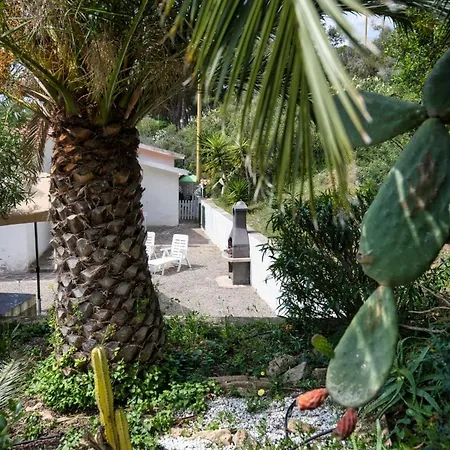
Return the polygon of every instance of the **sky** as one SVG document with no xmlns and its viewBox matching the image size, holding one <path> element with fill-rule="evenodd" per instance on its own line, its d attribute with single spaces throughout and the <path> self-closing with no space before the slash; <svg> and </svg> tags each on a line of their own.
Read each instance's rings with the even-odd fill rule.
<svg viewBox="0 0 450 450">
<path fill-rule="evenodd" d="M 344 15 L 346 15 L 347 19 L 355 29 L 357 36 L 360 36 L 362 41 L 364 38 L 365 20 L 365 16 L 358 14 L 354 14 L 348 13 Z M 370 42 L 377 37 L 380 31 L 374 29 L 374 26 L 381 25 L 383 24 L 383 19 L 378 17 L 369 17 L 368 30 L 368 38 Z M 328 26 L 333 26 L 335 23 L 330 19 L 326 18 L 325 20 Z M 386 19 L 385 24 L 386 26 L 393 27 L 392 21 L 390 19 Z"/>
</svg>

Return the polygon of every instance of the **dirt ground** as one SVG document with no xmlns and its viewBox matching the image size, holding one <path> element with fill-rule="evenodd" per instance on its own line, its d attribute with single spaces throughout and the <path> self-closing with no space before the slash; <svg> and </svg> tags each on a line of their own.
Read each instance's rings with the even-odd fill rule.
<svg viewBox="0 0 450 450">
<path fill-rule="evenodd" d="M 195 311 L 216 318 L 231 316 L 236 317 L 276 317 L 275 312 L 262 300 L 251 286 L 231 286 L 227 279 L 228 269 L 227 261 L 221 257 L 221 251 L 209 240 L 201 229 L 189 223 L 185 223 L 175 227 L 153 227 L 148 230 L 156 232 L 156 250 L 159 257 L 161 246 L 170 246 L 173 234 L 177 233 L 189 235 L 188 257 L 192 267 L 184 265 L 178 274 L 175 267 L 166 270 L 163 277 L 160 273 L 153 275 L 154 283 L 159 292 L 161 305 L 163 312 L 168 315 L 180 315 Z M 36 274 L 32 272 L 0 275 L 0 292 L 9 293 L 36 293 Z M 42 308 L 44 312 L 52 306 L 56 287 L 56 280 L 52 271 L 51 252 L 47 252 L 40 261 L 41 269 L 41 286 Z"/>
</svg>

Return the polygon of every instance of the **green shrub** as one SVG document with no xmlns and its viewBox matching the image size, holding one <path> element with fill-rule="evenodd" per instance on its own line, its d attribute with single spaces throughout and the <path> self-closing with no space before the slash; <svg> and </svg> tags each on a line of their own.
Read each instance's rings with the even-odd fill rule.
<svg viewBox="0 0 450 450">
<path fill-rule="evenodd" d="M 329 193 L 320 194 L 315 201 L 317 228 L 315 228 L 309 203 L 297 199 L 286 201 L 282 207 L 274 212 L 269 222 L 272 227 L 274 235 L 262 248 L 273 260 L 269 269 L 273 277 L 281 286 L 281 309 L 283 313 L 300 324 L 307 331 L 323 330 L 322 326 L 331 325 L 336 326 L 348 324 L 363 302 L 376 287 L 376 283 L 367 277 L 356 260 L 360 235 L 359 224 L 374 195 L 370 192 L 360 191 L 348 212 L 338 208 L 335 196 Z"/>
<path fill-rule="evenodd" d="M 248 204 L 252 198 L 251 187 L 250 183 L 246 179 L 238 178 L 232 178 L 227 184 L 225 188 L 224 199 L 227 204 L 232 205 L 239 201 L 242 201 Z"/>
<path fill-rule="evenodd" d="M 349 212 L 341 208 L 335 196 L 329 193 L 320 194 L 315 201 L 317 228 L 315 227 L 309 203 L 297 199 L 286 201 L 281 208 L 274 211 L 269 221 L 274 236 L 261 248 L 274 260 L 269 268 L 271 274 L 281 285 L 280 305 L 282 312 L 296 322 L 308 332 L 325 332 L 328 326 L 330 332 L 348 324 L 361 305 L 370 295 L 377 286 L 375 282 L 366 276 L 356 258 L 359 246 L 360 230 L 360 223 L 375 194 L 374 190 L 365 188 L 360 190 L 352 201 Z M 411 318 L 410 310 L 426 309 L 437 301 L 434 295 L 450 284 L 450 262 L 446 259 L 442 259 L 411 285 L 399 287 L 394 290 L 401 322 L 405 322 Z M 414 321 L 422 320 L 417 316 L 413 316 Z"/>
</svg>

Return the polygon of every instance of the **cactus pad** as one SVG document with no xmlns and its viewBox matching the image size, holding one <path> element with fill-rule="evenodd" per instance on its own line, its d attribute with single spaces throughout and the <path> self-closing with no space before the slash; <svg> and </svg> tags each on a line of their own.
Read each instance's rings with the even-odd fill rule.
<svg viewBox="0 0 450 450">
<path fill-rule="evenodd" d="M 446 50 L 448 51 L 438 60 L 425 83 L 423 94 L 424 105 L 430 117 L 438 117 L 445 123 L 450 123 L 450 86 L 449 82 L 450 64 L 450 50 Z"/>
<path fill-rule="evenodd" d="M 398 334 L 397 313 L 392 288 L 380 286 L 363 305 L 355 316 L 335 349 L 335 357 L 330 361 L 327 373 L 326 386 L 329 394 L 334 401 L 348 408 L 356 408 L 365 404 L 374 398 L 385 382 L 388 376 L 394 358 Z"/>
<path fill-rule="evenodd" d="M 371 142 L 366 142 L 362 137 L 345 110 L 339 98 L 335 95 L 335 100 L 337 108 L 351 144 L 355 147 L 364 147 L 378 144 L 415 128 L 425 121 L 427 117 L 426 109 L 422 106 L 418 104 L 380 95 L 375 93 L 360 91 L 363 97 L 368 111 L 372 119 L 370 123 L 365 120 L 359 112 L 357 112 L 359 118 L 364 129 L 370 138 Z"/>
<path fill-rule="evenodd" d="M 333 358 L 334 356 L 334 351 L 331 345 L 328 341 L 324 336 L 319 334 L 315 334 L 312 338 L 311 341 L 314 348 L 318 351 L 324 355 L 329 358 Z"/>
<path fill-rule="evenodd" d="M 366 274 L 377 281 L 380 285 L 397 286 L 412 282 L 427 270 L 448 238 L 450 230 L 450 138 L 445 126 L 439 119 L 428 119 L 418 130 L 405 148 L 380 189 L 375 199 L 363 218 L 361 229 L 361 237 L 358 258 Z"/>
</svg>

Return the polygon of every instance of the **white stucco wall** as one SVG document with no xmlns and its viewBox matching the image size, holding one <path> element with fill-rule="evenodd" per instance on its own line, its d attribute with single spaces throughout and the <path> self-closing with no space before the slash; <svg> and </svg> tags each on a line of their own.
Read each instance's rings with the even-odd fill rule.
<svg viewBox="0 0 450 450">
<path fill-rule="evenodd" d="M 260 297 L 275 311 L 278 311 L 280 291 L 279 285 L 270 275 L 268 268 L 271 263 L 269 256 L 263 256 L 259 245 L 267 242 L 267 238 L 249 227 L 247 227 L 249 231 L 250 254 L 251 260 L 251 284 L 255 289 Z M 204 231 L 215 245 L 221 250 L 226 249 L 228 242 L 228 238 L 232 228 L 232 216 L 220 208 L 211 201 L 204 199 L 200 201 L 202 206 L 201 210 L 204 217 L 200 223 L 204 223 Z"/>
<path fill-rule="evenodd" d="M 147 216 L 146 220 L 147 226 L 174 226 L 178 225 L 179 208 L 178 203 L 178 173 L 171 172 L 143 165 L 143 180 L 142 184 L 144 188 L 142 199 L 143 208 Z"/>
<path fill-rule="evenodd" d="M 53 139 L 49 138 L 46 142 L 44 152 L 43 164 L 42 171 L 46 173 L 50 173 L 51 160 L 54 143 Z"/>
<path fill-rule="evenodd" d="M 10 225 L 0 227 L 0 272 L 17 272 L 26 271 L 31 263 L 35 261 L 34 232 L 34 228 L 33 224 L 21 224 L 19 225 Z M 50 224 L 47 222 L 38 223 L 38 233 L 39 253 L 40 255 L 48 249 L 51 235 L 50 230 Z"/>
</svg>

